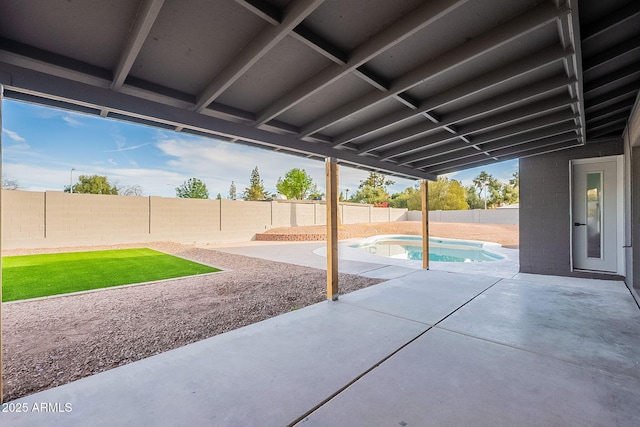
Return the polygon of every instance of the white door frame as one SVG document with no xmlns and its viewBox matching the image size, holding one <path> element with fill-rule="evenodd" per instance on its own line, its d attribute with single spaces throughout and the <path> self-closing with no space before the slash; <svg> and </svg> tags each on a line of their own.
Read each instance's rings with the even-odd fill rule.
<svg viewBox="0 0 640 427">
<path fill-rule="evenodd" d="M 574 232 L 573 209 L 573 166 L 577 164 L 589 164 L 616 161 L 616 200 L 617 204 L 616 208 L 617 212 L 617 240 L 618 244 L 616 249 L 617 263 L 617 271 L 613 273 L 602 271 L 593 271 L 602 274 L 614 274 L 625 275 L 624 236 L 624 166 L 623 155 L 610 156 L 582 159 L 569 160 L 569 193 L 570 201 L 569 205 L 570 247 L 570 263 L 571 271 L 586 271 L 574 268 L 573 251 L 573 236 Z"/>
</svg>

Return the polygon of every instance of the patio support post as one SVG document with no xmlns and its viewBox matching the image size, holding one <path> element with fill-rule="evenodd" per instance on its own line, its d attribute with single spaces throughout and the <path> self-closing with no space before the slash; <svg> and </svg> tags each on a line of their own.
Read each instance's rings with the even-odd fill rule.
<svg viewBox="0 0 640 427">
<path fill-rule="evenodd" d="M 429 220 L 428 216 L 429 212 L 428 207 L 428 181 L 423 179 L 421 182 L 421 191 L 422 213 L 421 227 L 422 241 L 422 251 L 423 269 L 429 269 Z"/>
<path fill-rule="evenodd" d="M 0 259 L 0 404 L 3 403 L 3 375 L 2 352 L 3 349 L 2 336 L 2 281 L 1 256 Z M 2 128 L 2 115 L 3 93 L 3 85 L 0 84 L 0 129 Z M 2 240 L 1 232 L 2 226 L 2 222 L 0 218 L 0 252 L 2 248 L 1 242 Z M 1 159 L 2 145 L 2 133 L 0 130 L 0 159 Z M 0 213 L 2 210 L 2 199 L 1 195 L 2 191 L 0 189 Z M 1 160 L 0 161 L 0 177 L 2 167 Z"/>
<path fill-rule="evenodd" d="M 327 267 L 327 299 L 334 301 L 338 300 L 338 294 L 339 290 L 338 285 L 338 168 L 336 158 L 326 158 L 326 213 Z"/>
</svg>

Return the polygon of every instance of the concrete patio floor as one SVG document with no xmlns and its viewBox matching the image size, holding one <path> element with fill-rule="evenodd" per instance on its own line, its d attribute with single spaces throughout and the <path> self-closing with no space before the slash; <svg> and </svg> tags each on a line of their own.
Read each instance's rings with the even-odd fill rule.
<svg viewBox="0 0 640 427">
<path fill-rule="evenodd" d="M 508 278 L 481 274 L 407 268 L 344 260 L 347 268 L 396 277 L 383 283 L 341 297 L 337 302 L 324 302 L 11 402 L 6 408 L 27 408 L 27 413 L 0 412 L 1 426 L 138 426 L 147 425 L 192 426 L 201 425 L 280 426 L 296 424 L 314 426 L 360 425 L 365 426 L 488 425 L 640 426 L 640 311 L 623 282 L 515 274 Z M 308 245 L 288 245 L 301 253 L 314 248 Z M 298 256 L 280 244 L 280 250 L 293 260 Z M 253 245 L 273 254 L 276 246 Z M 36 412 L 44 402 L 50 411 Z M 239 247 L 224 250 L 243 252 Z M 72 411 L 64 412 L 67 402 Z"/>
</svg>

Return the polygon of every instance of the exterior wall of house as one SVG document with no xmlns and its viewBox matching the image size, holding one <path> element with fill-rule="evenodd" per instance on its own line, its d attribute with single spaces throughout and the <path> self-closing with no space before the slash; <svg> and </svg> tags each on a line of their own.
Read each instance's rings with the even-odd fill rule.
<svg viewBox="0 0 640 427">
<path fill-rule="evenodd" d="M 570 256 L 570 204 L 569 160 L 600 157 L 623 154 L 623 143 L 622 139 L 607 143 L 600 143 L 552 153 L 520 159 L 520 272 L 566 276 L 597 277 L 595 274 L 572 272 Z"/>
<path fill-rule="evenodd" d="M 630 220 L 625 221 L 625 234 L 626 284 L 640 305 L 640 95 L 637 100 L 624 134 L 625 162 L 625 192 L 626 196 L 625 205 L 625 213 Z"/>
<path fill-rule="evenodd" d="M 631 195 L 630 202 L 630 215 L 631 221 L 629 221 L 627 246 L 632 246 L 626 249 L 627 271 L 627 284 L 638 302 L 640 303 L 640 146 L 636 146 L 632 148 L 630 155 L 630 163 L 631 167 L 630 176 L 630 191 Z M 636 142 L 640 145 L 640 139 Z"/>
</svg>

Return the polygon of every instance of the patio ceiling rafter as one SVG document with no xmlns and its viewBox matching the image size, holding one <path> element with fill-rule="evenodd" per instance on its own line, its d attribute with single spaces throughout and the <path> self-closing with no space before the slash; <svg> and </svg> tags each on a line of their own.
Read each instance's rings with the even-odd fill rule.
<svg viewBox="0 0 640 427">
<path fill-rule="evenodd" d="M 364 143 L 358 147 L 357 154 L 363 154 L 408 139 L 417 137 L 430 132 L 438 128 L 481 117 L 489 116 L 500 113 L 504 109 L 527 103 L 538 98 L 542 98 L 552 92 L 556 92 L 570 84 L 574 84 L 575 80 L 570 79 L 565 76 L 556 76 L 526 87 L 516 89 L 489 99 L 484 99 L 472 105 L 458 110 L 440 118 L 437 123 L 422 123 L 402 129 L 375 140 Z"/>
<path fill-rule="evenodd" d="M 262 31 L 249 45 L 244 47 L 238 55 L 219 73 L 213 78 L 211 82 L 198 96 L 194 111 L 201 112 L 271 49 L 286 36 L 321 4 L 325 0 L 293 0 L 284 11 L 282 21 L 277 25 L 269 27 Z"/>
<path fill-rule="evenodd" d="M 572 55 L 573 50 L 564 50 L 558 45 L 554 45 L 510 64 L 488 72 L 467 82 L 456 86 L 430 97 L 421 103 L 415 111 L 402 110 L 376 120 L 372 121 L 334 138 L 334 146 L 340 146 L 366 136 L 374 132 L 382 130 L 390 126 L 412 118 L 422 113 L 427 112 L 482 92 L 502 85 L 538 70 Z"/>
<path fill-rule="evenodd" d="M 336 64 L 342 67 L 349 62 L 348 58 L 348 54 L 319 35 L 303 24 L 299 24 L 289 35 L 296 39 Z M 236 0 L 238 4 L 243 6 L 268 22 L 273 24 L 277 23 L 281 14 L 277 9 L 266 3 L 259 0 L 246 1 L 242 0 Z M 389 83 L 383 78 L 373 71 L 363 65 L 357 68 L 354 68 L 342 74 L 342 76 L 351 73 L 355 76 L 366 82 L 380 91 L 388 91 Z M 262 117 L 252 120 L 254 125 L 259 127 L 267 124 L 271 126 L 279 122 L 273 119 L 278 115 L 276 114 L 269 118 L 265 117 L 264 113 L 258 113 Z M 416 108 L 415 102 L 405 95 L 401 94 L 396 94 L 393 98 L 412 109 Z M 321 135 L 315 135 L 312 137 L 306 137 L 307 140 L 321 140 L 326 139 Z M 405 38 L 412 34 L 406 34 Z M 303 101 L 302 97 L 298 102 Z M 287 109 L 283 109 L 279 114 Z"/>
<path fill-rule="evenodd" d="M 563 122 L 556 125 L 546 127 L 535 130 L 510 135 L 507 137 L 496 138 L 489 132 L 478 137 L 471 138 L 471 144 L 460 143 L 455 145 L 449 144 L 436 147 L 430 150 L 425 150 L 409 156 L 398 158 L 397 163 L 401 165 L 410 165 L 418 169 L 426 167 L 432 164 L 432 158 L 436 158 L 439 156 L 457 153 L 461 150 L 474 146 L 479 147 L 484 151 L 490 151 L 515 145 L 523 144 L 569 132 L 574 132 L 575 139 L 575 132 L 579 131 L 580 127 L 572 120 Z"/>
<path fill-rule="evenodd" d="M 620 26 L 630 21 L 636 20 L 640 15 L 640 2 L 632 1 L 602 18 L 594 23 L 583 28 L 582 43 L 587 43 L 616 30 Z"/>
<path fill-rule="evenodd" d="M 120 90 L 134 63 L 163 5 L 165 0 L 145 0 L 140 4 L 139 11 L 120 58 L 116 67 L 113 73 L 113 79 L 110 88 L 116 91 Z M 100 114 L 103 117 L 107 117 L 108 111 L 103 109 Z"/>
<path fill-rule="evenodd" d="M 540 117 L 552 112 L 562 110 L 568 110 L 568 107 L 576 103 L 578 101 L 571 98 L 566 94 L 559 94 L 530 104 L 507 111 L 497 116 L 493 116 L 479 119 L 467 124 L 462 124 L 456 128 L 457 135 L 472 137 L 472 134 L 480 133 L 497 128 L 502 128 L 509 124 L 526 120 L 528 118 Z M 385 160 L 403 154 L 407 150 L 401 150 L 402 145 L 387 150 L 379 154 L 379 158 Z M 543 120 L 543 126 L 548 123 Z M 434 144 L 440 141 L 433 141 Z"/>
<path fill-rule="evenodd" d="M 439 0 L 426 3 L 389 26 L 350 52 L 348 59 L 345 64 L 335 64 L 328 67 L 318 73 L 280 98 L 260 112 L 256 120 L 256 125 L 261 125 L 301 102 L 350 72 L 354 72 L 357 68 L 381 53 L 389 49 L 463 4 L 470 0 Z"/>
<path fill-rule="evenodd" d="M 632 0 L 613 0 L 603 3 L 592 0 L 488 0 L 481 2 L 454 0 L 388 2 L 383 0 L 332 2 L 315 0 L 192 0 L 188 2 L 133 0 L 107 6 L 99 0 L 76 2 L 16 2 L 0 0 L 0 79 L 6 83 L 8 98 L 27 100 L 193 134 L 315 158 L 334 157 L 340 162 L 419 179 L 442 158 L 478 152 L 480 161 L 503 159 L 488 148 L 532 144 L 536 141 L 521 142 L 527 133 L 543 135 L 557 131 L 559 119 L 564 127 L 577 126 L 576 143 L 618 135 L 640 87 L 640 7 Z M 54 80 L 64 86 L 69 81 L 119 94 L 125 99 L 155 103 L 165 116 L 155 117 L 120 104 L 114 110 L 112 98 L 85 100 L 88 90 L 53 94 L 20 86 L 24 72 L 38 72 L 48 86 Z"/>
<path fill-rule="evenodd" d="M 140 10 L 130 34 L 128 38 L 119 61 L 115 69 L 111 86 L 111 90 L 119 90 L 122 86 L 132 67 L 134 62 L 138 55 L 163 5 L 165 0 L 146 0 L 140 4 Z"/>
<path fill-rule="evenodd" d="M 556 151 L 578 146 L 583 145 L 576 141 L 575 137 L 570 136 L 565 140 L 559 141 L 555 138 L 547 144 L 543 141 L 533 147 L 523 145 L 521 149 L 514 147 L 512 151 L 508 149 L 503 152 L 496 152 L 491 154 L 483 153 L 476 156 L 457 160 L 428 169 L 426 171 L 440 175 L 459 170 L 460 166 L 466 166 L 467 168 L 484 166 L 498 161 L 509 160 L 513 158 L 520 158 L 538 154 L 549 151 Z"/>
<path fill-rule="evenodd" d="M 608 13 L 602 14 L 583 28 L 584 33 L 581 37 L 582 47 L 585 53 L 583 61 L 584 73 L 585 110 L 587 129 L 587 137 L 591 139 L 614 135 L 621 132 L 627 124 L 624 115 L 628 116 L 633 106 L 640 82 L 640 4 L 636 1 L 630 1 L 618 6 L 613 6 Z"/>
<path fill-rule="evenodd" d="M 461 66 L 482 55 L 499 48 L 516 39 L 536 30 L 540 27 L 555 21 L 568 13 L 568 9 L 564 7 L 558 9 L 550 3 L 544 2 L 525 14 L 521 15 L 493 30 L 486 33 L 435 59 L 415 68 L 392 82 L 388 93 L 371 93 L 348 103 L 330 113 L 311 122 L 302 127 L 301 136 L 306 137 L 318 132 L 340 120 L 344 119 L 390 97 L 394 94 L 403 92 L 434 77 L 454 68 Z"/>
</svg>

